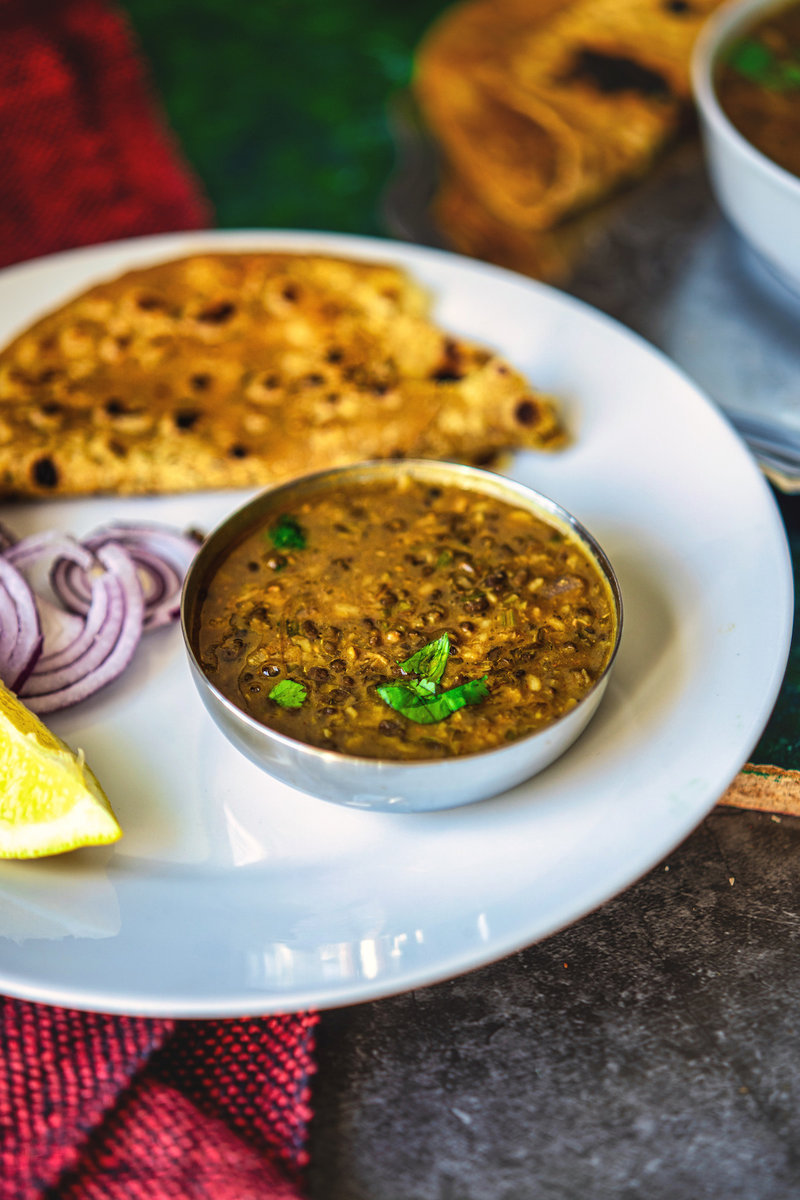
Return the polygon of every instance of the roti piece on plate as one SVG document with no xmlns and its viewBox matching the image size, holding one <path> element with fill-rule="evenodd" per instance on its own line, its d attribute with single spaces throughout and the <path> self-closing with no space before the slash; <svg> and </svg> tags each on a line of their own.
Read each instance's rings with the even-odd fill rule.
<svg viewBox="0 0 800 1200">
<path fill-rule="evenodd" d="M 200 254 L 136 270 L 86 291 L 20 334 L 0 355 L 0 494 L 9 497 L 155 493 L 266 485 L 313 470 L 379 457 L 429 457 L 481 461 L 508 447 L 557 448 L 566 440 L 555 405 L 495 353 L 440 329 L 429 317 L 429 295 L 398 267 L 301 253 Z"/>
<path fill-rule="evenodd" d="M 424 116 L 452 168 L 494 216 L 521 230 L 545 230 L 576 214 L 645 172 L 657 154 L 675 137 L 685 121 L 690 101 L 689 65 L 692 46 L 703 22 L 720 0 L 533 0 L 527 6 L 516 0 L 470 0 L 451 9 L 433 26 L 418 51 L 415 88 Z"/>
</svg>

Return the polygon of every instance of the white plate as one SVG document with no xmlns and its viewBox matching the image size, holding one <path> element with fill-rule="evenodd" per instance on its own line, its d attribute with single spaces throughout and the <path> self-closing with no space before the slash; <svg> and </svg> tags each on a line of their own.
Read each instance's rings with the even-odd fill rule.
<svg viewBox="0 0 800 1200">
<path fill-rule="evenodd" d="M 0 278 L 0 340 L 76 290 L 119 270 L 202 248 L 287 247 L 398 261 L 433 289 L 440 323 L 495 345 L 539 385 L 560 395 L 576 438 L 564 454 L 520 454 L 509 473 L 556 499 L 592 529 L 618 569 L 625 605 L 625 634 L 611 683 L 597 717 L 575 746 L 546 772 L 510 793 L 464 809 L 419 816 L 369 814 L 328 804 L 272 782 L 233 750 L 210 722 L 192 686 L 177 629 L 148 636 L 130 672 L 95 699 L 50 720 L 54 730 L 85 751 L 108 792 L 126 833 L 119 845 L 43 861 L 0 863 L 0 988 L 11 995 L 84 1008 L 156 1015 L 217 1016 L 345 1005 L 430 983 L 503 956 L 573 921 L 624 888 L 675 847 L 706 814 L 749 755 L 770 715 L 786 666 L 791 626 L 792 576 L 783 528 L 771 495 L 748 452 L 717 410 L 662 356 L 616 323 L 557 292 L 499 269 L 427 249 L 358 238 L 289 233 L 208 233 L 152 238 L 79 251 L 8 270 Z M 0 518 L 22 533 L 46 526 L 84 533 L 113 515 L 209 527 L 242 500 L 240 493 L 51 503 L 0 508 Z"/>
</svg>

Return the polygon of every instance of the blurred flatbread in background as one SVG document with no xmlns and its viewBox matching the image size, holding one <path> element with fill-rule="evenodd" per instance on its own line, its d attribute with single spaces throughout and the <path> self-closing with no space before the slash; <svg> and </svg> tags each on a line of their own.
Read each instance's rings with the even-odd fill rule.
<svg viewBox="0 0 800 1200">
<path fill-rule="evenodd" d="M 446 230 L 450 247 L 460 253 L 496 264 L 556 284 L 565 283 L 609 226 L 619 207 L 619 198 L 606 201 L 550 228 L 542 230 L 525 230 L 503 222 L 485 207 L 469 188 L 462 176 L 448 173 L 443 175 L 431 206 L 434 221 L 439 229 Z"/>
<path fill-rule="evenodd" d="M 414 88 L 423 118 L 444 159 L 443 184 L 436 210 L 441 228 L 459 249 L 467 247 L 479 222 L 506 254 L 516 237 L 522 256 L 518 268 L 545 278 L 558 278 L 583 226 L 568 227 L 579 216 L 641 177 L 691 123 L 690 55 L 698 31 L 718 0 L 478 0 L 468 0 L 445 11 L 418 47 Z M 457 223 L 459 208 L 472 233 L 462 233 Z"/>
<path fill-rule="evenodd" d="M 580 154 L 558 113 L 545 105 L 537 120 L 508 102 L 496 80 L 509 70 L 519 41 L 570 4 L 570 0 L 543 0 L 539 3 L 472 1 L 447 10 L 424 39 L 417 51 L 414 90 L 426 123 L 454 173 L 459 174 L 478 195 L 493 202 L 496 214 L 504 220 L 520 206 L 528 210 L 537 198 L 571 187 L 574 173 L 579 169 Z"/>
</svg>

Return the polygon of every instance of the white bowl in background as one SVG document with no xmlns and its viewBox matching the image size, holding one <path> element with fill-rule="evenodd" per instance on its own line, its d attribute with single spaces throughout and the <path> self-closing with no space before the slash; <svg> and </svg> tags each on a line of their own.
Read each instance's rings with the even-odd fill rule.
<svg viewBox="0 0 800 1200">
<path fill-rule="evenodd" d="M 764 16 L 788 6 L 788 0 L 734 0 L 717 10 L 702 29 L 695 45 L 692 61 L 692 83 L 711 182 L 721 208 L 736 228 L 772 271 L 796 293 L 800 293 L 800 179 L 768 158 L 740 133 L 725 114 L 718 100 L 714 84 L 715 72 L 721 56 L 730 45 Z"/>
</svg>

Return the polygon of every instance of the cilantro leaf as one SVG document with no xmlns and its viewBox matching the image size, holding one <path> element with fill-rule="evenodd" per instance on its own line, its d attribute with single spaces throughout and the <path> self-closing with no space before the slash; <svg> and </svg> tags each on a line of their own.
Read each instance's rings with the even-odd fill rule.
<svg viewBox="0 0 800 1200">
<path fill-rule="evenodd" d="M 407 674 L 418 674 L 435 683 L 439 682 L 443 676 L 450 650 L 449 635 L 445 632 L 439 638 L 423 647 L 399 665 L 401 670 Z"/>
<path fill-rule="evenodd" d="M 377 690 L 390 706 L 399 710 L 419 700 L 425 700 L 437 694 L 437 686 L 434 681 L 425 679 L 410 679 L 400 683 L 380 685 Z"/>
<path fill-rule="evenodd" d="M 304 685 L 289 679 L 284 679 L 275 684 L 267 695 L 283 708 L 300 708 L 307 697 L 307 690 Z"/>
<path fill-rule="evenodd" d="M 773 50 L 758 40 L 745 38 L 733 46 L 728 56 L 728 64 L 743 77 L 753 83 L 774 91 L 787 91 L 800 87 L 800 63 L 790 58 L 779 58 Z"/>
<path fill-rule="evenodd" d="M 439 638 L 423 647 L 398 666 L 407 675 L 416 674 L 418 678 L 406 678 L 402 682 L 379 685 L 377 691 L 382 700 L 393 709 L 410 720 L 424 725 L 439 722 L 466 705 L 477 704 L 490 694 L 485 677 L 440 692 L 438 686 L 445 670 L 450 650 L 449 635 L 445 632 Z"/>
<path fill-rule="evenodd" d="M 788 88 L 795 88 L 800 87 L 800 63 L 784 62 L 782 65 L 782 74 L 784 85 Z"/>
<path fill-rule="evenodd" d="M 377 686 L 377 691 L 382 700 L 397 712 L 404 713 L 407 709 L 420 700 L 420 693 L 413 687 L 407 684 L 383 684 Z"/>
<path fill-rule="evenodd" d="M 770 49 L 757 40 L 745 39 L 735 45 L 731 50 L 728 56 L 728 62 L 738 73 L 755 82 L 763 82 L 767 79 L 774 68 L 775 62 L 775 56 Z"/>
<path fill-rule="evenodd" d="M 435 680 L 427 678 L 419 678 L 421 679 L 408 680 L 407 685 L 416 695 L 422 698 L 429 695 L 435 695 L 437 692 L 437 684 Z"/>
<path fill-rule="evenodd" d="M 282 515 L 276 523 L 268 529 L 268 536 L 276 548 L 285 548 L 304 549 L 306 545 L 306 539 L 304 531 L 296 519 L 289 515 Z"/>
<path fill-rule="evenodd" d="M 489 690 L 485 676 L 436 694 L 431 692 L 421 695 L 417 688 L 404 684 L 379 685 L 377 691 L 386 704 L 408 719 L 421 724 L 437 723 L 465 706 L 479 703 L 488 696 Z"/>
</svg>

